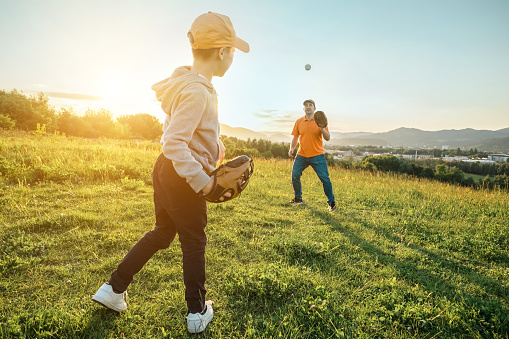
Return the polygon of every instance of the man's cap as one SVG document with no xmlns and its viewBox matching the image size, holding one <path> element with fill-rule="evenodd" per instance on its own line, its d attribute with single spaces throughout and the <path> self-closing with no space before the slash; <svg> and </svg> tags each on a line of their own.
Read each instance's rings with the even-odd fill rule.
<svg viewBox="0 0 509 339">
<path fill-rule="evenodd" d="M 209 49 L 225 47 L 234 47 L 246 53 L 248 53 L 250 49 L 249 44 L 245 41 L 237 37 L 234 29 L 229 17 L 218 13 L 211 12 L 209 12 L 198 16 L 193 23 L 188 33 L 192 34 L 194 40 L 191 44 L 193 49 Z"/>
<path fill-rule="evenodd" d="M 315 102 L 313 100 L 309 99 L 308 99 L 304 101 L 303 104 L 304 105 L 308 102 L 312 103 L 314 107 L 315 106 L 316 108 Z"/>
</svg>

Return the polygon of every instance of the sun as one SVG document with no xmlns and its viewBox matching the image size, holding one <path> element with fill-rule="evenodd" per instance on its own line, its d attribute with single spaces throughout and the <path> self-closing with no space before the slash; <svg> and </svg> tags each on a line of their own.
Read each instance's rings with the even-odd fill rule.
<svg viewBox="0 0 509 339">
<path fill-rule="evenodd" d="M 123 91 L 123 86 L 121 82 L 116 80 L 110 79 L 106 80 L 101 83 L 101 94 L 104 96 L 108 99 L 114 99 L 120 97 Z"/>
</svg>

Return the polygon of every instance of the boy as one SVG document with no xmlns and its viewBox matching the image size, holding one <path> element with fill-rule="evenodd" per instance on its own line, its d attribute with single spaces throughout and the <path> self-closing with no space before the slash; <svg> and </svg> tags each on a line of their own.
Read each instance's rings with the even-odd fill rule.
<svg viewBox="0 0 509 339">
<path fill-rule="evenodd" d="M 237 37 L 230 20 L 227 16 L 212 12 L 208 12 L 195 19 L 188 34 L 193 54 L 193 66 L 176 68 L 171 77 L 152 86 L 163 110 L 167 114 L 163 124 L 162 151 L 154 166 L 153 174 L 154 200 L 156 221 L 155 228 L 143 236 L 127 254 L 110 277 L 109 282 L 102 285 L 94 296 L 93 300 L 115 311 L 124 311 L 127 307 L 124 298 L 125 291 L 135 275 L 158 250 L 167 248 L 178 233 L 183 256 L 185 295 L 188 309 L 187 322 L 189 333 L 201 333 L 213 318 L 212 301 L 205 301 L 205 250 L 207 238 L 204 229 L 207 223 L 207 205 L 202 196 L 210 192 L 214 181 L 208 176 L 223 159 L 225 150 L 219 138 L 219 125 L 217 107 L 217 94 L 211 82 L 214 76 L 222 77 L 232 64 L 235 48 L 249 53 L 249 45 Z M 231 193 L 226 193 L 223 197 L 229 197 Z"/>
<path fill-rule="evenodd" d="M 321 181 L 323 186 L 324 192 L 327 198 L 328 210 L 333 213 L 336 209 L 336 205 L 331 182 L 329 176 L 326 159 L 325 158 L 322 137 L 327 141 L 330 140 L 330 134 L 327 127 L 320 127 L 314 122 L 315 102 L 309 99 L 304 101 L 303 106 L 305 116 L 298 119 L 295 123 L 292 133 L 293 137 L 288 154 L 290 158 L 293 157 L 293 152 L 300 138 L 300 146 L 294 161 L 292 171 L 292 183 L 294 191 L 294 198 L 289 202 L 292 204 L 302 204 L 302 187 L 300 179 L 304 169 L 311 165 L 313 169 Z"/>
</svg>

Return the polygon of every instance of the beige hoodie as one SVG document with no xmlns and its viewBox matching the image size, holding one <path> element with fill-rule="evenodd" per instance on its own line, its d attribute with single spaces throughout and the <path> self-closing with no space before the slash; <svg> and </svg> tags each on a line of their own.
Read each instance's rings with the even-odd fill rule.
<svg viewBox="0 0 509 339">
<path fill-rule="evenodd" d="M 190 72 L 190 66 L 176 68 L 171 77 L 155 84 L 151 87 L 156 93 L 157 100 L 161 102 L 162 109 L 167 114 L 163 124 L 163 134 L 161 139 L 163 155 L 171 160 L 178 175 L 186 179 L 195 192 L 200 192 L 210 180 L 209 173 L 215 169 L 219 156 L 219 126 L 217 106 L 217 94 L 213 86 L 208 80 L 194 72 Z"/>
</svg>

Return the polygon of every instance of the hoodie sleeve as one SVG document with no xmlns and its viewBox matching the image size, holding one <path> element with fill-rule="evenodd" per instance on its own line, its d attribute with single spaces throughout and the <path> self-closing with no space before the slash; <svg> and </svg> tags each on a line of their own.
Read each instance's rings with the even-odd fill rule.
<svg viewBox="0 0 509 339">
<path fill-rule="evenodd" d="M 172 160 L 174 167 L 178 175 L 186 179 L 186 180 L 195 192 L 199 192 L 211 179 L 205 172 L 202 165 L 193 157 L 189 145 L 192 137 L 203 116 L 207 102 L 207 97 L 205 93 L 195 88 L 190 88 L 183 91 L 177 96 L 175 104 L 176 109 L 172 112 L 170 121 L 162 136 L 163 144 L 163 153 L 168 159 Z"/>
</svg>

